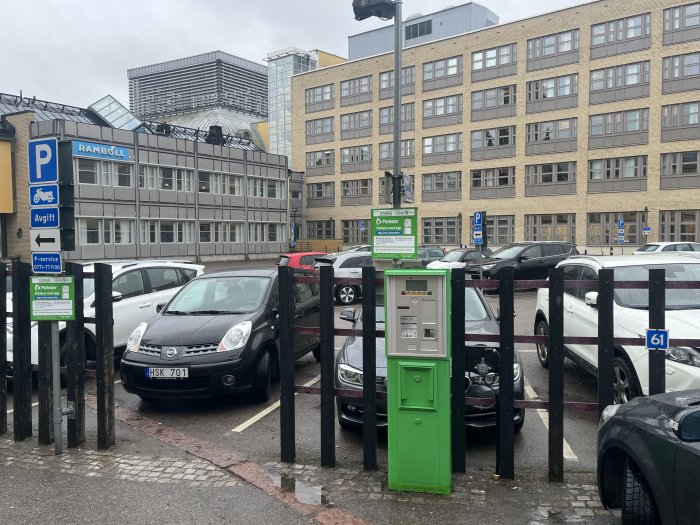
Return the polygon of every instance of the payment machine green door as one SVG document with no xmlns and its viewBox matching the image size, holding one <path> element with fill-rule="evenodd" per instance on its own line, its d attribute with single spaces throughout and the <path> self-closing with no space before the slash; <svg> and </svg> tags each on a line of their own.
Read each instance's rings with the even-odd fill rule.
<svg viewBox="0 0 700 525">
<path fill-rule="evenodd" d="M 451 493 L 450 340 L 450 303 L 449 270 L 385 270 L 385 315 L 387 360 L 389 483 L 389 489 L 444 494 Z"/>
</svg>

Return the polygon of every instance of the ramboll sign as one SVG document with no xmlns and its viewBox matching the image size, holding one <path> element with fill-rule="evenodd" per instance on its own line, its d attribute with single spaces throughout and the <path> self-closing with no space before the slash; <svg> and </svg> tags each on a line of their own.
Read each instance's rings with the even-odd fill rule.
<svg viewBox="0 0 700 525">
<path fill-rule="evenodd" d="M 107 160 L 124 161 L 129 161 L 131 156 L 128 148 L 117 146 L 72 140 L 72 150 L 73 156 L 87 157 Z"/>
</svg>

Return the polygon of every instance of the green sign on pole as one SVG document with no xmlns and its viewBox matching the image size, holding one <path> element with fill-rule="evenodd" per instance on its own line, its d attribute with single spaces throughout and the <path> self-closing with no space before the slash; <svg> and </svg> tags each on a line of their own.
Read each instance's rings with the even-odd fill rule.
<svg viewBox="0 0 700 525">
<path fill-rule="evenodd" d="M 417 220 L 417 208 L 383 208 L 381 209 L 372 209 L 371 221 L 372 255 L 373 259 L 417 259 L 417 239 L 418 235 Z"/>
<path fill-rule="evenodd" d="M 32 321 L 70 321 L 75 320 L 74 295 L 74 278 L 70 276 L 61 277 L 53 276 L 41 277 L 31 276 L 30 281 L 30 317 Z"/>
</svg>

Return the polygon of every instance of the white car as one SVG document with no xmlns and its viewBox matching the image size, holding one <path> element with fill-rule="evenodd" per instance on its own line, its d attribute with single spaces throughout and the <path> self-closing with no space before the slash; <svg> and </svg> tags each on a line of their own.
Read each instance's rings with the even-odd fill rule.
<svg viewBox="0 0 700 525">
<path fill-rule="evenodd" d="M 614 390 L 616 403 L 623 403 L 639 395 L 649 393 L 648 352 L 645 347 L 645 338 L 648 325 L 648 289 L 615 289 L 613 312 L 615 337 L 626 338 L 639 337 L 639 346 L 617 346 L 614 357 Z M 650 269 L 662 268 L 666 270 L 666 281 L 700 281 L 700 258 L 681 255 L 652 255 L 642 257 L 622 256 L 573 256 L 556 265 L 564 270 L 564 280 L 597 280 L 599 269 L 613 268 L 616 281 L 646 281 Z M 670 339 L 700 339 L 700 294 L 697 289 L 669 289 L 666 294 L 666 314 L 665 323 Z M 564 337 L 598 337 L 597 291 L 583 286 L 576 288 L 564 288 Z M 700 348 L 672 347 L 666 352 L 666 386 L 668 391 L 675 391 L 700 388 Z M 597 374 L 598 345 L 568 344 L 565 349 L 565 355 L 593 373 Z M 538 289 L 534 330 L 535 335 L 548 335 L 549 289 Z M 537 344 L 537 353 L 541 364 L 547 369 L 549 362 L 547 344 Z"/>
<path fill-rule="evenodd" d="M 113 334 L 115 356 L 120 356 L 130 334 L 139 323 L 148 320 L 156 314 L 156 307 L 160 304 L 167 303 L 180 289 L 186 283 L 203 273 L 203 266 L 180 261 L 141 261 L 119 262 L 104 261 L 112 266 L 113 315 L 114 319 Z M 84 301 L 84 317 L 94 317 L 94 279 L 85 277 L 83 285 Z M 95 360 L 95 325 L 85 323 L 85 335 L 86 359 Z M 32 340 L 31 361 L 33 365 L 38 365 L 38 330 L 36 322 L 32 322 Z M 7 359 L 10 363 L 13 358 L 13 324 L 8 318 L 7 331 Z M 7 310 L 12 311 L 12 294 L 7 293 Z M 91 273 L 95 270 L 91 264 L 84 267 L 84 272 Z M 65 323 L 61 322 L 58 327 L 62 335 L 65 328 Z"/>
<path fill-rule="evenodd" d="M 635 250 L 634 255 L 662 254 L 675 253 L 700 253 L 700 243 L 690 242 L 651 242 L 653 243 L 648 243 Z"/>
</svg>

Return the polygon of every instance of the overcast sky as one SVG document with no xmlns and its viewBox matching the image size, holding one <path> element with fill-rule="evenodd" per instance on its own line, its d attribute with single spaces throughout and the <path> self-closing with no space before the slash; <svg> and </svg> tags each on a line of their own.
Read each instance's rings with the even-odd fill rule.
<svg viewBox="0 0 700 525">
<path fill-rule="evenodd" d="M 0 55 L 0 92 L 35 97 L 39 99 L 85 107 L 110 93 L 128 107 L 128 90 L 127 69 L 219 50 L 261 63 L 268 52 L 294 46 L 306 50 L 319 49 L 347 57 L 347 36 L 388 24 L 375 18 L 359 22 L 354 20 L 351 0 L 118 0 L 1 0 L 3 51 Z M 482 4 L 494 11 L 503 23 L 583 3 L 579 0 L 482 0 Z M 465 0 L 403 0 L 403 19 L 415 13 L 427 14 L 449 6 L 462 4 Z"/>
</svg>

